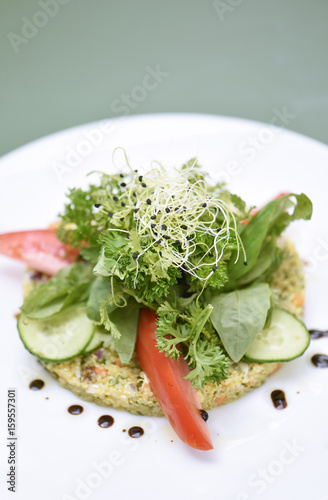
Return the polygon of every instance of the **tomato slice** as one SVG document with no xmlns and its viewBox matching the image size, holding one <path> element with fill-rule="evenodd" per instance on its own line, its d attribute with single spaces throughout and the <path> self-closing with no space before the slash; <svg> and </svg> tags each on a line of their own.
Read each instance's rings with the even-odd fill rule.
<svg viewBox="0 0 328 500">
<path fill-rule="evenodd" d="M 37 271 L 45 273 L 49 275 L 53 275 L 62 268 L 74 262 L 80 249 L 73 249 L 69 246 L 62 243 L 58 238 L 55 230 L 48 229 L 46 230 L 36 230 L 16 232 L 0 234 L 0 254 L 22 261 L 28 266 Z"/>
<path fill-rule="evenodd" d="M 196 389 L 192 387 L 190 380 L 183 379 L 189 372 L 188 364 L 181 355 L 179 359 L 174 360 L 159 351 L 156 345 L 156 313 L 149 309 L 141 309 L 139 318 L 136 351 L 141 367 L 149 379 L 151 388 L 158 402 L 173 428 L 181 440 L 193 448 L 201 450 L 208 450 L 213 449 L 210 432 L 200 412 L 201 406 Z"/>
</svg>

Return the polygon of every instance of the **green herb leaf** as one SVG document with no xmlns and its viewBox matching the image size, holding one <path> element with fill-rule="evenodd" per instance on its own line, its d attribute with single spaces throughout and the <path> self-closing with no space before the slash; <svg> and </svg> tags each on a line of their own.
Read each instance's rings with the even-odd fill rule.
<svg viewBox="0 0 328 500">
<path fill-rule="evenodd" d="M 236 290 L 230 293 L 213 296 L 211 302 L 213 306 L 211 317 L 212 324 L 219 335 L 227 352 L 233 361 L 237 362 L 241 359 L 256 336 L 264 327 L 270 306 L 271 291 L 268 284 L 264 283 L 251 286 L 242 290 Z"/>
<path fill-rule="evenodd" d="M 78 263 L 66 267 L 61 270 L 47 282 L 36 287 L 25 299 L 21 309 L 24 314 L 30 318 L 37 319 L 45 319 L 64 311 L 68 308 L 87 301 L 90 285 L 93 279 L 90 265 L 83 263 Z"/>
<path fill-rule="evenodd" d="M 102 278 L 96 278 L 93 283 L 91 287 L 86 309 L 88 318 L 97 323 L 101 323 L 101 316 L 100 311 L 103 305 L 106 309 L 108 315 L 117 307 L 114 305 L 109 303 L 112 293 L 110 282 L 106 279 Z"/>
<path fill-rule="evenodd" d="M 263 245 L 257 260 L 254 266 L 247 273 L 242 276 L 235 282 L 230 282 L 228 287 L 229 289 L 234 288 L 232 289 L 240 288 L 262 278 L 267 278 L 267 275 L 270 270 L 274 271 L 278 266 L 280 262 L 281 250 L 277 247 L 275 238 L 271 238 L 266 241 Z"/>
<path fill-rule="evenodd" d="M 189 308 L 183 313 L 182 313 L 166 301 L 157 311 L 158 317 L 156 334 L 157 338 L 157 346 L 159 350 L 174 359 L 180 355 L 182 350 L 191 370 L 187 377 L 195 387 L 202 389 L 206 382 L 219 382 L 227 378 L 228 374 L 227 368 L 230 362 L 229 358 L 223 352 L 219 340 L 209 320 L 212 309 L 210 304 L 203 308 L 195 306 L 195 303 L 191 304 Z"/>
<path fill-rule="evenodd" d="M 236 251 L 233 252 L 228 266 L 228 273 L 230 281 L 235 281 L 250 271 L 256 263 L 262 248 L 267 242 L 266 238 L 271 235 L 275 239 L 293 220 L 302 219 L 307 220 L 311 218 L 312 212 L 312 204 L 308 197 L 304 194 L 299 195 L 291 193 L 274 200 L 265 205 L 248 223 L 241 232 L 241 237 L 246 254 L 247 262 L 247 266 L 245 266 L 243 256 L 240 256 L 235 264 L 236 255 Z M 294 208 L 291 215 L 287 210 Z M 296 197 L 296 203 L 291 199 Z"/>
<path fill-rule="evenodd" d="M 118 352 L 121 363 L 126 364 L 130 362 L 135 349 L 135 345 L 137 336 L 138 320 L 140 307 L 134 299 L 130 299 L 126 307 L 122 308 L 118 308 L 110 314 L 110 321 L 121 334 L 119 338 L 114 338 L 114 343 L 116 351 Z"/>
</svg>

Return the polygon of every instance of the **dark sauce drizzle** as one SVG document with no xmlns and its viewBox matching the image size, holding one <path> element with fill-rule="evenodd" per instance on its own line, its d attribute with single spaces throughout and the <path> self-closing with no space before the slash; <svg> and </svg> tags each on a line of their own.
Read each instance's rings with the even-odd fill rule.
<svg viewBox="0 0 328 500">
<path fill-rule="evenodd" d="M 137 426 L 133 426 L 128 430 L 128 434 L 133 438 L 139 438 L 143 436 L 144 432 L 144 431 L 141 427 Z"/>
<path fill-rule="evenodd" d="M 80 415 L 83 411 L 84 410 L 82 406 L 78 405 L 73 405 L 68 408 L 68 412 L 73 415 Z"/>
<path fill-rule="evenodd" d="M 272 390 L 271 397 L 272 401 L 276 409 L 281 410 L 286 408 L 287 406 L 287 402 L 285 397 L 285 393 L 281 390 L 274 390 L 273 392 Z"/>
<path fill-rule="evenodd" d="M 40 379 L 35 379 L 37 380 L 34 380 L 30 383 L 29 388 L 34 391 L 41 390 L 44 386 L 45 385 L 44 381 Z"/>
<path fill-rule="evenodd" d="M 328 337 L 328 330 L 324 331 L 313 329 L 314 330 L 309 330 L 310 335 L 312 340 L 321 338 L 326 337 Z"/>
<path fill-rule="evenodd" d="M 102 415 L 98 420 L 98 425 L 103 428 L 107 428 L 112 426 L 114 423 L 114 419 L 112 416 L 108 415 Z"/>
<path fill-rule="evenodd" d="M 206 423 L 209 417 L 208 413 L 206 413 L 208 412 L 202 409 L 199 410 L 201 416 Z"/>
<path fill-rule="evenodd" d="M 314 365 L 318 368 L 328 368 L 328 356 L 324 354 L 317 354 L 313 356 L 312 356 L 311 360 Z"/>
</svg>

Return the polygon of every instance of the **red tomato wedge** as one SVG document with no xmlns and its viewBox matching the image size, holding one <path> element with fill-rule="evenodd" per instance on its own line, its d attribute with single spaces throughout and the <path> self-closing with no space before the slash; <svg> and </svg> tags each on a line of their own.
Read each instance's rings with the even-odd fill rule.
<svg viewBox="0 0 328 500">
<path fill-rule="evenodd" d="M 190 371 L 187 363 L 181 355 L 179 359 L 174 360 L 159 351 L 156 345 L 156 323 L 157 317 L 154 311 L 147 309 L 141 309 L 139 318 L 136 351 L 141 367 L 149 379 L 151 388 L 158 402 L 173 428 L 181 440 L 193 448 L 201 450 L 208 450 L 213 449 L 210 432 L 200 413 L 201 406 L 196 389 L 192 387 L 190 380 L 183 379 Z"/>
<path fill-rule="evenodd" d="M 282 192 L 273 198 L 273 200 L 277 199 L 289 194 L 288 192 Z M 256 214 L 260 209 L 261 208 L 256 208 L 252 210 L 251 213 L 252 216 L 256 215 Z M 240 223 L 244 225 L 246 225 L 249 221 L 249 219 L 242 219 L 244 220 L 240 220 Z"/>
<path fill-rule="evenodd" d="M 28 266 L 37 271 L 45 273 L 49 275 L 53 275 L 62 268 L 74 262 L 80 249 L 73 249 L 69 246 L 64 244 L 57 238 L 55 230 L 48 229 L 46 230 L 34 230 L 0 234 L 0 254 L 22 261 Z"/>
</svg>

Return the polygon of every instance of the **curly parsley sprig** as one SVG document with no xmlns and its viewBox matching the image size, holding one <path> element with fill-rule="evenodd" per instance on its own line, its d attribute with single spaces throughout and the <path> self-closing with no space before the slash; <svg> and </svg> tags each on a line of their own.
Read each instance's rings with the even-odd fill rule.
<svg viewBox="0 0 328 500">
<path fill-rule="evenodd" d="M 228 367 L 231 361 L 224 353 L 221 347 L 218 337 L 213 328 L 209 318 L 213 308 L 210 304 L 203 308 L 196 306 L 193 302 L 183 313 L 169 303 L 165 302 L 157 311 L 158 317 L 156 334 L 157 338 L 157 346 L 159 350 L 174 359 L 179 357 L 182 351 L 185 358 L 187 360 L 191 370 L 186 378 L 190 379 L 194 386 L 202 389 L 206 382 L 219 382 L 228 376 Z"/>
</svg>

